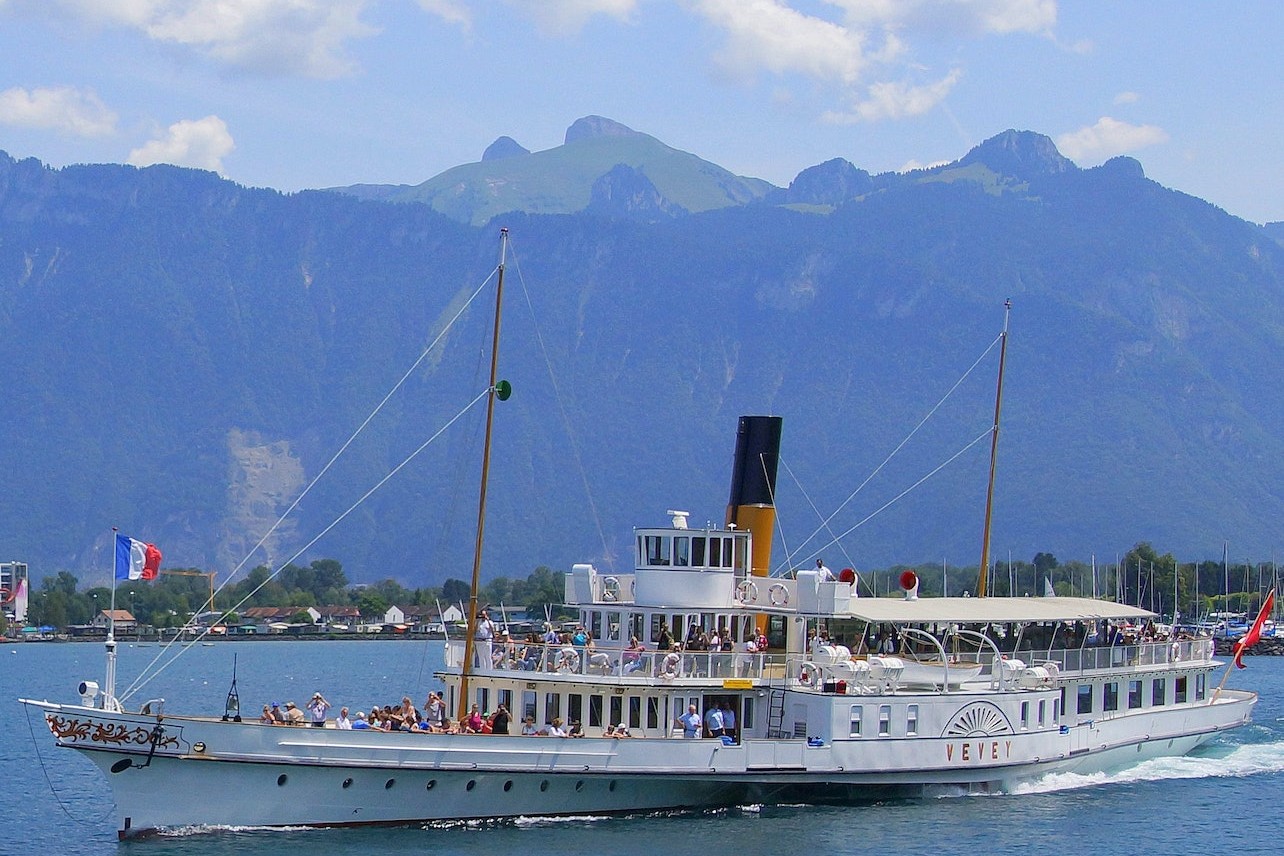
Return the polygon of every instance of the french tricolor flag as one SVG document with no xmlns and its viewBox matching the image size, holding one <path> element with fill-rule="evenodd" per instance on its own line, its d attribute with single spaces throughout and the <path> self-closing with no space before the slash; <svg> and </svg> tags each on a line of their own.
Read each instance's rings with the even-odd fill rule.
<svg viewBox="0 0 1284 856">
<path fill-rule="evenodd" d="M 142 542 L 121 534 L 117 534 L 115 552 L 115 579 L 120 580 L 150 580 L 156 578 L 163 555 L 155 545 Z"/>
</svg>

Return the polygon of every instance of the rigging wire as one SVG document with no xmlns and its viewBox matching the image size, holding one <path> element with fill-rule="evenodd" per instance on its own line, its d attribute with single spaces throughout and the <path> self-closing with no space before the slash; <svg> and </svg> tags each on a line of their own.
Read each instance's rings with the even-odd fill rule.
<svg viewBox="0 0 1284 856">
<path fill-rule="evenodd" d="M 991 342 L 954 384 L 887 456 L 852 492 L 846 499 L 835 508 L 808 537 L 800 543 L 795 553 L 786 555 L 786 565 L 792 564 L 794 557 L 821 532 L 829 529 L 829 524 L 837 514 L 851 502 L 868 484 L 874 477 L 878 475 L 916 434 L 937 412 L 1003 338 L 1000 334 Z M 837 538 L 829 543 L 835 543 Z"/>
<path fill-rule="evenodd" d="M 473 302 L 497 274 L 497 266 L 472 292 L 398 380 L 319 471 L 210 596 L 205 604 L 212 610 L 214 598 L 226 588 L 251 558 L 299 505 L 302 501 L 381 411 L 443 339 Z M 235 611 L 266 584 L 276 578 L 286 566 L 305 551 L 354 509 L 355 505 L 344 512 L 287 562 L 275 570 L 257 587 L 235 606 L 220 613 L 226 615 Z M 176 637 L 163 647 L 143 669 L 121 698 L 126 698 L 150 681 L 149 670 L 180 642 Z M 426 447 L 425 442 L 356 503 L 359 504 Z M 476 398 L 430 439 L 430 443 L 476 403 Z M 208 628 L 182 648 L 179 654 L 210 633 Z"/>
<path fill-rule="evenodd" d="M 605 535 L 600 515 L 587 476 L 579 441 L 573 430 L 561 388 L 545 343 L 543 339 L 533 303 L 523 277 L 518 256 L 511 239 L 509 247 L 518 281 L 532 319 L 532 327 L 553 388 L 558 411 L 569 440 L 594 524 L 603 548 L 603 558 L 608 568 L 614 568 L 614 560 Z"/>
<path fill-rule="evenodd" d="M 454 416 L 385 475 L 344 511 L 312 538 L 235 605 L 228 612 L 236 611 L 270 582 L 287 566 L 302 555 L 350 514 L 435 441 L 460 418 L 490 394 L 491 390 L 487 388 L 480 393 Z M 207 628 L 169 660 L 144 679 L 145 671 L 126 690 L 119 698 L 123 702 L 157 676 L 191 646 L 209 634 L 211 628 Z M 153 663 L 172 646 L 171 642 L 153 661 Z"/>
</svg>

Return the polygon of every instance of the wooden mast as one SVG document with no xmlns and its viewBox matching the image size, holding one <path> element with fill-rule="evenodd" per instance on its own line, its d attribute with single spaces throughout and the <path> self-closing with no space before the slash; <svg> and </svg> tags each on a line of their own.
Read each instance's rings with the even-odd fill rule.
<svg viewBox="0 0 1284 856">
<path fill-rule="evenodd" d="M 1000 356 L 992 434 L 989 475 L 984 523 L 982 552 L 977 587 L 977 597 L 987 597 L 987 579 L 989 562 L 993 496 L 995 483 L 997 446 L 999 434 L 1003 384 L 1011 300 L 1007 299 L 1005 303 L 1005 316 L 1001 342 Z"/>
<path fill-rule="evenodd" d="M 468 686 L 474 652 L 474 640 L 477 627 L 479 583 L 484 531 L 485 512 L 492 433 L 494 406 L 497 395 L 497 366 L 504 276 L 508 235 L 507 227 L 500 230 L 501 236 L 493 330 L 488 396 L 473 566 L 470 587 L 469 611 L 457 711 L 460 722 L 468 713 Z M 505 399 L 509 396 L 506 390 L 499 398 Z"/>
</svg>

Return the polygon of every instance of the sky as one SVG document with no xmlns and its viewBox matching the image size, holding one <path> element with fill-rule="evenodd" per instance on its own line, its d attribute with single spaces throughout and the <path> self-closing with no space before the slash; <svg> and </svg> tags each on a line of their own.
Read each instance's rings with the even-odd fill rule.
<svg viewBox="0 0 1284 856">
<path fill-rule="evenodd" d="M 1032 0 L 0 0 L 0 148 L 14 158 L 34 157 L 54 167 L 78 163 L 174 164 L 212 170 L 240 184 L 288 191 L 363 183 L 418 184 L 451 167 L 476 160 L 502 134 L 535 151 L 561 145 L 566 128 L 582 115 L 603 115 L 733 171 L 784 186 L 801 170 L 838 156 L 875 174 L 955 161 L 978 143 L 1009 128 L 1045 133 L 1074 162 L 1088 168 L 1122 153 L 1138 158 L 1150 178 L 1255 222 L 1284 221 L 1284 96 L 1277 34 L 1284 32 L 1284 3 L 1127 2 Z"/>
</svg>

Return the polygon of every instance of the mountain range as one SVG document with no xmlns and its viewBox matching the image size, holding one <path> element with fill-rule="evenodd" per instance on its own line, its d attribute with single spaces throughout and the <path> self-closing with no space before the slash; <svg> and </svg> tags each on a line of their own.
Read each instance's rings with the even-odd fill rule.
<svg viewBox="0 0 1284 856">
<path fill-rule="evenodd" d="M 994 554 L 1110 560 L 1142 539 L 1189 560 L 1221 554 L 1271 560 L 1283 505 L 1284 235 L 1149 180 L 1131 157 L 1081 170 L 1038 133 L 1006 130 L 942 167 L 875 176 L 840 158 L 803 170 L 787 188 L 743 177 L 605 118 L 588 116 L 569 127 L 564 145 L 538 153 L 502 137 L 482 157 L 414 186 L 358 186 L 289 194 L 240 186 L 207 172 L 164 166 L 81 165 L 57 169 L 0 154 L 0 332 L 5 418 L 0 424 L 0 554 L 30 563 L 34 576 L 64 570 L 106 579 L 112 526 L 161 547 L 168 565 L 219 571 L 294 558 L 337 557 L 355 582 L 435 583 L 470 573 L 482 410 L 474 401 L 486 384 L 493 289 L 500 226 L 510 231 L 500 371 L 516 392 L 498 407 L 483 575 L 524 576 L 539 564 L 563 570 L 579 560 L 628 571 L 634 526 L 664 523 L 668 508 L 690 510 L 693 525 L 723 517 L 737 415 L 784 415 L 777 562 L 865 567 L 930 561 L 974 566 L 979 556 L 1000 331 L 1012 300 L 995 505 Z M 400 379 L 396 392 L 331 467 L 330 460 Z M 362 493 L 450 424 L 363 504 Z"/>
</svg>

